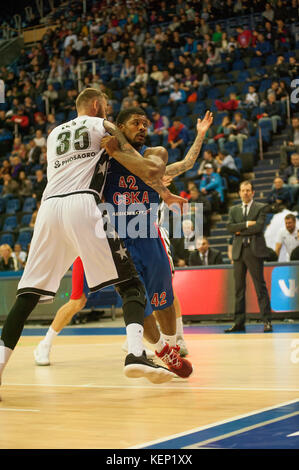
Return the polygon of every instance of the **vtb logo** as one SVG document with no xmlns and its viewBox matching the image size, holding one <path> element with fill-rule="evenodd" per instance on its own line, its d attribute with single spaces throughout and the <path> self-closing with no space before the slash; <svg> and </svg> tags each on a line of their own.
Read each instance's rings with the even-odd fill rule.
<svg viewBox="0 0 299 470">
<path fill-rule="evenodd" d="M 288 311 L 297 311 L 299 308 L 299 298 L 298 294 L 299 284 L 299 266 L 283 266 L 279 267 L 275 267 L 272 272 L 271 291 L 271 306 L 273 311 L 281 312 Z"/>
<path fill-rule="evenodd" d="M 295 297 L 296 293 L 298 292 L 298 287 L 296 287 L 296 279 L 289 279 L 289 285 L 287 286 L 286 282 L 284 279 L 280 279 L 279 282 L 279 286 L 281 290 L 286 297 L 291 297 L 291 298 Z"/>
</svg>

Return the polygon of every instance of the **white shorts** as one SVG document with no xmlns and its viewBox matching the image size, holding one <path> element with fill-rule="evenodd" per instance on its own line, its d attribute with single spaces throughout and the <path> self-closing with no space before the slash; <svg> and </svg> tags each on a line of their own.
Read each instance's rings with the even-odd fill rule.
<svg viewBox="0 0 299 470">
<path fill-rule="evenodd" d="M 40 295 L 40 302 L 48 302 L 52 301 L 58 289 L 62 278 L 79 255 L 82 260 L 87 281 L 91 293 L 109 285 L 125 281 L 136 275 L 136 270 L 124 246 L 113 228 L 109 225 L 109 230 L 113 237 L 108 237 L 104 228 L 107 224 L 107 220 L 98 207 L 94 194 L 80 193 L 59 197 L 50 198 L 42 202 L 37 217 L 28 257 L 23 274 L 18 286 L 17 295 L 28 293 L 35 293 Z"/>
</svg>

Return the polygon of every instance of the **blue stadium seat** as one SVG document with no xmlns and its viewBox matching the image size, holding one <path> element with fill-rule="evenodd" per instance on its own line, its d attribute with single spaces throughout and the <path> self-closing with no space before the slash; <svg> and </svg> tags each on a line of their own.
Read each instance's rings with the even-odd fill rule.
<svg viewBox="0 0 299 470">
<path fill-rule="evenodd" d="M 21 231 L 19 234 L 17 241 L 21 246 L 23 250 L 27 250 L 27 247 L 31 240 L 33 233 L 33 231 L 32 230 L 29 230 L 25 231 Z"/>
<path fill-rule="evenodd" d="M 213 88 L 215 87 L 211 88 L 207 91 L 207 98 L 210 99 L 216 99 L 220 97 L 221 95 L 220 91 L 217 87 Z"/>
<path fill-rule="evenodd" d="M 237 91 L 238 91 L 236 86 L 235 85 L 231 85 L 227 87 L 224 94 L 224 97 L 229 97 L 229 94 L 232 93 L 237 93 Z"/>
<path fill-rule="evenodd" d="M 154 147 L 156 146 L 160 146 L 161 145 L 162 137 L 161 135 L 154 134 L 150 136 L 150 145 Z"/>
<path fill-rule="evenodd" d="M 204 147 L 203 151 L 207 150 L 211 150 L 214 155 L 216 155 L 218 152 L 218 146 L 216 142 L 212 142 L 214 143 L 207 143 Z"/>
<path fill-rule="evenodd" d="M 170 148 L 168 150 L 168 163 L 173 163 L 179 160 L 181 155 L 179 149 L 177 148 L 174 149 Z"/>
<path fill-rule="evenodd" d="M 24 214 L 21 220 L 21 226 L 25 227 L 29 226 L 32 216 L 32 214 Z"/>
<path fill-rule="evenodd" d="M 157 99 L 158 107 L 160 107 L 167 104 L 169 99 L 169 96 L 166 94 L 159 94 L 161 95 L 157 95 Z"/>
<path fill-rule="evenodd" d="M 253 153 L 253 154 L 257 151 L 258 147 L 258 138 L 255 136 L 251 136 L 244 140 L 243 143 L 243 152 L 246 153 Z"/>
<path fill-rule="evenodd" d="M 0 214 L 4 212 L 5 212 L 6 205 L 5 200 L 4 198 L 0 197 Z"/>
<path fill-rule="evenodd" d="M 36 199 L 32 197 L 27 197 L 24 202 L 22 210 L 22 212 L 28 212 L 32 213 L 36 208 Z"/>
<path fill-rule="evenodd" d="M 20 203 L 19 199 L 11 199 L 7 201 L 6 208 L 6 213 L 9 214 L 15 214 L 19 209 L 20 211 Z"/>
<path fill-rule="evenodd" d="M 249 68 L 257 68 L 261 66 L 262 64 L 262 59 L 263 58 L 255 56 L 257 57 L 252 57 L 250 60 L 249 64 Z"/>
<path fill-rule="evenodd" d="M 237 142 L 233 141 L 235 142 L 225 142 L 224 145 L 224 150 L 233 156 L 234 156 L 238 153 L 238 149 Z"/>
<path fill-rule="evenodd" d="M 189 111 L 188 106 L 187 108 L 187 104 L 183 103 L 181 104 L 177 107 L 176 114 L 177 116 L 184 117 L 188 115 Z"/>
<path fill-rule="evenodd" d="M 165 116 L 169 118 L 172 117 L 172 110 L 171 106 L 167 105 L 165 105 L 160 108 L 160 114 Z"/>
<path fill-rule="evenodd" d="M 232 66 L 232 70 L 243 70 L 245 68 L 245 64 L 243 60 L 237 60 L 233 62 Z"/>
<path fill-rule="evenodd" d="M 75 119 L 77 117 L 77 113 L 76 110 L 73 110 L 69 111 L 67 119 L 70 120 Z"/>
<path fill-rule="evenodd" d="M 275 64 L 277 60 L 277 56 L 273 54 L 272 55 L 268 55 L 266 56 L 266 60 L 265 64 L 268 65 L 273 65 Z"/>
<path fill-rule="evenodd" d="M 247 78 L 250 78 L 250 74 L 248 70 L 241 70 L 238 75 L 237 80 L 240 83 L 244 82 Z"/>
<path fill-rule="evenodd" d="M 11 248 L 13 248 L 15 241 L 15 236 L 13 234 L 9 233 L 5 233 L 1 235 L 0 240 L 0 245 L 5 244 L 7 244 L 11 246 Z"/>
<path fill-rule="evenodd" d="M 17 217 L 15 216 L 10 216 L 5 219 L 4 225 L 2 230 L 5 232 L 9 232 L 14 231 L 17 227 L 18 226 Z"/>
<path fill-rule="evenodd" d="M 58 121 L 59 124 L 63 122 L 65 118 L 65 116 L 64 112 L 57 112 L 59 113 L 55 113 L 55 117 L 56 121 Z"/>
<path fill-rule="evenodd" d="M 241 174 L 242 171 L 242 167 L 243 167 L 241 158 L 239 157 L 235 157 L 234 160 L 236 164 L 237 168 Z"/>
<path fill-rule="evenodd" d="M 192 119 L 188 116 L 184 116 L 186 117 L 181 117 L 181 122 L 189 129 L 191 129 L 193 126 Z M 181 116 L 183 115 L 179 114 L 177 115 Z"/>
<path fill-rule="evenodd" d="M 63 84 L 63 86 L 66 90 L 70 90 L 76 88 L 76 87 L 73 80 L 71 79 L 66 79 Z"/>
</svg>

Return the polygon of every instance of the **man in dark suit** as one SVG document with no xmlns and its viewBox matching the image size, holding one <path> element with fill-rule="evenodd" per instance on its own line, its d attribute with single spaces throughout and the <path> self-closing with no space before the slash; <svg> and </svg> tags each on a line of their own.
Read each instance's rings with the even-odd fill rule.
<svg viewBox="0 0 299 470">
<path fill-rule="evenodd" d="M 264 258 L 267 258 L 268 253 L 263 233 L 267 209 L 267 205 L 253 201 L 254 193 L 251 181 L 243 181 L 240 186 L 240 196 L 243 204 L 234 206 L 230 209 L 227 227 L 228 231 L 234 235 L 232 251 L 233 264 L 234 268 L 235 292 L 235 323 L 232 328 L 225 330 L 226 333 L 241 331 L 245 331 L 245 323 L 246 319 L 245 306 L 246 276 L 247 269 L 249 270 L 254 284 L 264 325 L 264 332 L 272 332 L 271 317 L 271 309 L 269 296 L 264 278 L 263 270 Z"/>
<path fill-rule="evenodd" d="M 189 266 L 195 266 L 214 265 L 223 264 L 222 255 L 220 251 L 212 248 L 210 248 L 208 240 L 205 236 L 196 240 L 196 250 L 192 251 L 189 256 Z"/>
</svg>

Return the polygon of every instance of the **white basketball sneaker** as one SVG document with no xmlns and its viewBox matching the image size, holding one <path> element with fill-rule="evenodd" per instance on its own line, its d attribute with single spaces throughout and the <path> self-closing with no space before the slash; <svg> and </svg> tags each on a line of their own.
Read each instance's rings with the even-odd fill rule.
<svg viewBox="0 0 299 470">
<path fill-rule="evenodd" d="M 156 357 L 155 354 L 152 350 L 148 349 L 145 347 L 144 346 L 144 350 L 146 354 L 147 358 L 152 358 Z M 124 344 L 122 346 L 122 350 L 126 352 L 128 352 L 128 344 L 127 339 Z"/>
<path fill-rule="evenodd" d="M 50 364 L 50 346 L 42 340 L 38 345 L 36 349 L 34 351 L 34 356 L 36 365 L 43 366 L 49 366 Z"/>
<path fill-rule="evenodd" d="M 186 343 L 185 342 L 183 337 L 179 336 L 177 336 L 177 344 L 180 348 L 179 353 L 181 357 L 184 357 L 188 355 L 189 354 Z"/>
</svg>

